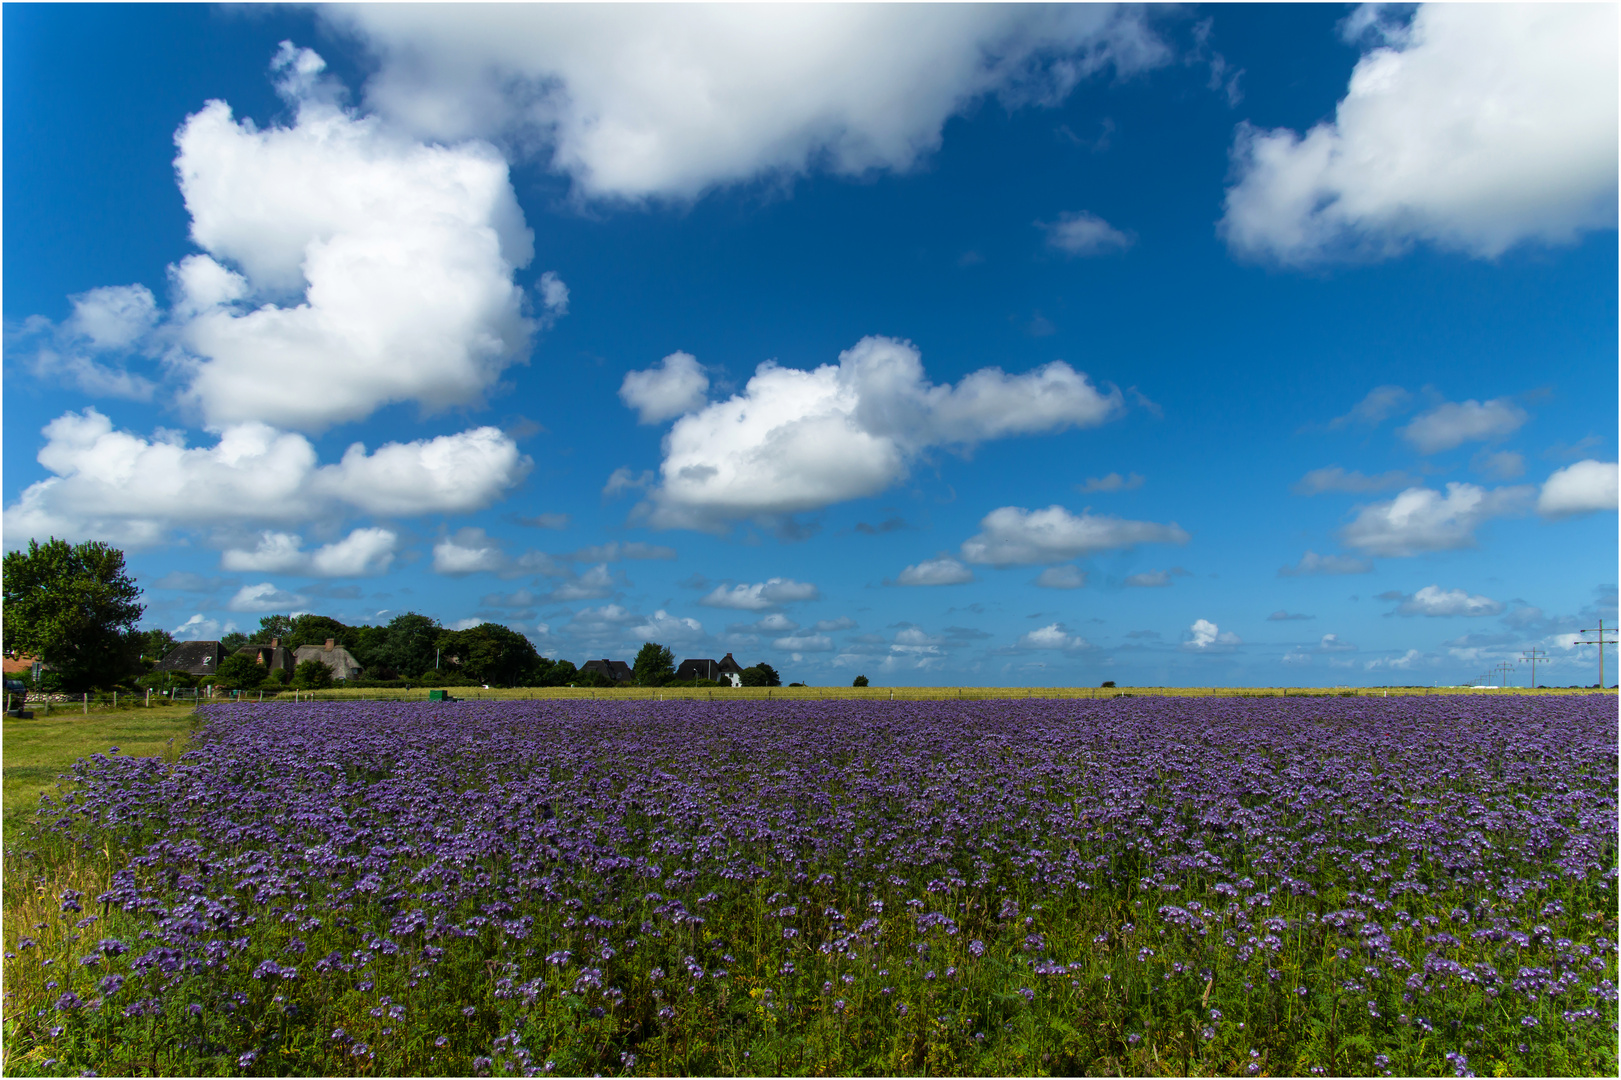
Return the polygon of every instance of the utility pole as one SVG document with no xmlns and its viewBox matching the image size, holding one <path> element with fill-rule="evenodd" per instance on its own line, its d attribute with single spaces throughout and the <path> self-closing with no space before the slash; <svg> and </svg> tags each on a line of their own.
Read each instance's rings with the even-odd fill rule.
<svg viewBox="0 0 1621 1080">
<path fill-rule="evenodd" d="M 1531 688 L 1536 688 L 1536 679 L 1535 668 L 1539 660 L 1545 661 L 1547 657 L 1547 653 L 1533 648 L 1529 651 L 1522 654 L 1521 662 L 1529 662 L 1531 666 Z"/>
<path fill-rule="evenodd" d="M 1604 667 L 1604 645 L 1615 644 L 1617 640 L 1614 636 L 1606 638 L 1605 633 L 1615 634 L 1615 628 L 1606 628 L 1601 618 L 1597 628 L 1583 629 L 1580 633 L 1598 633 L 1598 640 L 1580 640 L 1573 643 L 1575 645 L 1596 645 L 1599 649 L 1599 687 L 1601 691 L 1605 688 Z"/>
<path fill-rule="evenodd" d="M 1500 663 L 1490 670 L 1503 676 L 1503 688 L 1507 687 L 1508 674 L 1515 666 L 1505 661 Z"/>
</svg>

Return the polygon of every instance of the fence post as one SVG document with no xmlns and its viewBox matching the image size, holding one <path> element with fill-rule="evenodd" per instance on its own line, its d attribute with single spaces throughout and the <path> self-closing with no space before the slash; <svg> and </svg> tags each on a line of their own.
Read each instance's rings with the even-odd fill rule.
<svg viewBox="0 0 1621 1080">
<path fill-rule="evenodd" d="M 83 695 L 83 709 L 84 715 L 88 715 L 88 694 L 86 691 Z"/>
</svg>

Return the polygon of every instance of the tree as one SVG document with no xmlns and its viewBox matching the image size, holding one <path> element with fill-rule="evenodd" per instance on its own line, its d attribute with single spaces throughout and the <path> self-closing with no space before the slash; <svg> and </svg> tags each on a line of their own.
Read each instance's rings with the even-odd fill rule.
<svg viewBox="0 0 1621 1080">
<path fill-rule="evenodd" d="M 144 661 L 155 663 L 163 659 L 178 644 L 171 633 L 162 629 L 155 629 L 142 633 L 140 658 Z"/>
<path fill-rule="evenodd" d="M 562 686 L 577 682 L 578 670 L 572 662 L 565 660 L 552 661 L 542 657 L 540 661 L 540 684 L 547 686 Z"/>
<path fill-rule="evenodd" d="M 659 686 L 675 675 L 675 664 L 672 652 L 668 647 L 652 642 L 646 642 L 638 652 L 632 665 L 633 679 L 636 685 L 647 687 Z"/>
<path fill-rule="evenodd" d="M 247 635 L 241 632 L 234 631 L 222 635 L 219 641 L 223 651 L 234 654 L 238 650 L 250 644 L 251 640 Z"/>
<path fill-rule="evenodd" d="M 755 687 L 778 687 L 782 685 L 779 674 L 768 664 L 762 662 L 741 671 L 741 681 L 744 686 Z"/>
<path fill-rule="evenodd" d="M 363 660 L 373 667 L 390 669 L 406 677 L 417 677 L 434 667 L 436 641 L 445 632 L 437 620 L 414 612 L 406 612 L 395 617 L 386 626 L 381 644 L 373 649 L 370 657 Z"/>
<path fill-rule="evenodd" d="M 265 666 L 257 662 L 254 656 L 241 653 L 234 653 L 222 659 L 216 671 L 216 684 L 223 689 L 249 689 L 260 686 L 267 674 Z"/>
<path fill-rule="evenodd" d="M 302 689 L 318 689 L 328 687 L 333 683 L 332 669 L 320 660 L 311 658 L 298 664 L 293 677 L 293 682 Z"/>
<path fill-rule="evenodd" d="M 291 635 L 292 617 L 287 615 L 270 615 L 261 618 L 259 630 L 252 635 L 250 643 L 267 645 L 274 639 L 281 639 L 284 646 Z"/>
<path fill-rule="evenodd" d="M 142 592 L 126 571 L 123 552 L 97 540 L 74 545 L 51 537 L 44 546 L 31 539 L 27 551 L 8 552 L 3 559 L 4 652 L 32 654 L 54 669 L 64 687 L 77 688 L 111 685 L 130 673 L 136 626 L 145 608 L 138 602 Z"/>
<path fill-rule="evenodd" d="M 288 633 L 282 640 L 282 645 L 292 651 L 306 644 L 323 645 L 326 639 L 331 638 L 348 649 L 354 644 L 351 628 L 330 617 L 312 614 L 304 614 L 293 617 Z"/>
<path fill-rule="evenodd" d="M 510 686 L 527 684 L 535 677 L 538 667 L 539 655 L 527 637 L 503 625 L 487 622 L 465 630 L 441 632 L 437 644 L 444 656 L 452 658 L 461 674 L 478 682 L 491 685 Z"/>
<path fill-rule="evenodd" d="M 866 687 L 870 684 L 868 678 L 864 675 L 858 675 L 852 682 L 852 687 Z"/>
</svg>

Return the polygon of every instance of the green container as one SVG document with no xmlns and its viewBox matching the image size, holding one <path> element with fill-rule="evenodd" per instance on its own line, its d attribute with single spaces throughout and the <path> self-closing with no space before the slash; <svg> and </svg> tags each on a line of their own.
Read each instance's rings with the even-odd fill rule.
<svg viewBox="0 0 1621 1080">
<path fill-rule="evenodd" d="M 445 701 L 450 699 L 446 690 L 440 689 L 433 689 L 429 691 L 428 701 Z"/>
</svg>

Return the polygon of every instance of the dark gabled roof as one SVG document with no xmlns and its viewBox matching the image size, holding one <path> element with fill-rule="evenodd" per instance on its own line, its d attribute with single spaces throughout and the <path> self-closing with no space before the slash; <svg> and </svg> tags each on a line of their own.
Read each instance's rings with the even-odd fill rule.
<svg viewBox="0 0 1621 1080">
<path fill-rule="evenodd" d="M 725 673 L 740 673 L 744 670 L 733 658 L 732 654 L 728 652 L 717 665 L 717 671 Z"/>
<path fill-rule="evenodd" d="M 183 671 L 194 674 L 208 674 L 216 670 L 221 658 L 221 647 L 219 641 L 192 641 L 179 644 L 154 665 L 153 671 Z"/>
<path fill-rule="evenodd" d="M 601 659 L 587 661 L 579 667 L 580 672 L 595 671 L 619 682 L 629 681 L 632 677 L 632 668 L 625 662 L 616 660 Z"/>
<path fill-rule="evenodd" d="M 698 679 L 718 680 L 724 673 L 720 667 L 719 662 L 708 658 L 694 658 L 683 660 L 677 668 L 675 677 L 683 682 Z"/>
</svg>

